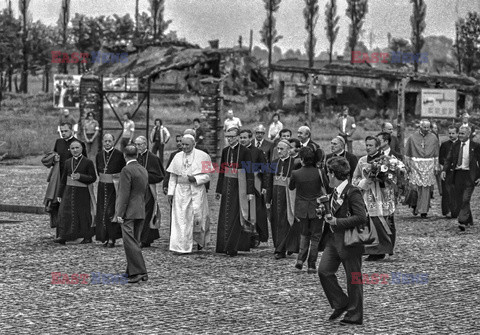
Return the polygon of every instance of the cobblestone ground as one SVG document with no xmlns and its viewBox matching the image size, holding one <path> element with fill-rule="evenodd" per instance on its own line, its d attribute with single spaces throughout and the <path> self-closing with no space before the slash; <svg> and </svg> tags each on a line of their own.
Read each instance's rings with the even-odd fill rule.
<svg viewBox="0 0 480 335">
<path fill-rule="evenodd" d="M 122 333 L 153 334 L 158 333 L 207 334 L 218 333 L 375 334 L 478 334 L 480 326 L 478 312 L 480 283 L 478 257 L 480 253 L 479 222 L 465 232 L 459 232 L 454 222 L 439 216 L 439 198 L 436 194 L 429 217 L 425 219 L 413 217 L 405 207 L 401 207 L 396 217 L 398 240 L 395 255 L 383 261 L 363 264 L 363 273 L 428 273 L 428 284 L 381 284 L 364 286 L 364 326 L 346 327 L 326 321 L 331 311 L 320 285 L 318 276 L 294 271 L 294 256 L 283 260 L 273 260 L 271 242 L 249 253 L 242 253 L 237 259 L 215 254 L 213 243 L 204 251 L 185 256 L 175 256 L 168 251 L 168 221 L 165 214 L 162 224 L 161 239 L 143 251 L 149 273 L 149 280 L 145 283 L 130 285 L 97 285 L 91 284 L 51 285 L 51 273 L 122 273 L 125 268 L 125 255 L 121 244 L 113 249 L 105 249 L 98 243 L 83 246 L 73 241 L 62 247 L 52 242 L 54 231 L 49 229 L 48 216 L 7 213 L 0 213 L 0 262 L 1 266 L 0 287 L 0 334 L 95 333 L 99 334 Z M 1 203 L 23 203 L 21 194 L 27 191 L 26 204 L 40 205 L 45 177 L 46 169 L 0 167 L 1 178 L 11 183 L 11 174 L 24 176 L 0 191 Z M 476 193 L 472 202 L 475 217 L 480 218 L 479 197 Z M 210 198 L 213 221 L 217 220 L 218 206 L 210 192 Z M 345 287 L 344 272 L 339 270 L 340 283 Z M 37 183 L 33 188 L 25 188 L 31 183 Z M 215 229 L 211 239 L 215 241 Z"/>
</svg>

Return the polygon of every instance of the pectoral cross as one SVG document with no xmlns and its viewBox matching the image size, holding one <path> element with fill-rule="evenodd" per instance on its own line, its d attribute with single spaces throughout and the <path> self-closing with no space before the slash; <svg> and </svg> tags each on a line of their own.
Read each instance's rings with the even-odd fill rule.
<svg viewBox="0 0 480 335">
<path fill-rule="evenodd" d="M 422 149 L 425 149 L 425 142 L 423 139 L 421 145 Z"/>
</svg>

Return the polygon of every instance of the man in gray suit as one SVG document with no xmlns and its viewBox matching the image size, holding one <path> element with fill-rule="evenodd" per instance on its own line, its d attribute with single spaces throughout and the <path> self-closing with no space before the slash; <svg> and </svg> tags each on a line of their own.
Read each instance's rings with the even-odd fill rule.
<svg viewBox="0 0 480 335">
<path fill-rule="evenodd" d="M 148 174 L 146 169 L 137 162 L 137 150 L 135 146 L 127 145 L 124 150 L 126 165 L 121 171 L 116 201 L 115 215 L 116 221 L 121 224 L 124 249 L 126 254 L 127 262 L 127 273 L 129 278 L 128 283 L 135 283 L 148 280 L 147 271 L 139 243 L 145 217 L 145 197 L 148 187 Z"/>
</svg>

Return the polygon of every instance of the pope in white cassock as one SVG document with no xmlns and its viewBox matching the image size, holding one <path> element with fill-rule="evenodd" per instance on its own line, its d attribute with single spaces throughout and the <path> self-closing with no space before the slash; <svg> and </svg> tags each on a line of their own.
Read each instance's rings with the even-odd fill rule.
<svg viewBox="0 0 480 335">
<path fill-rule="evenodd" d="M 176 154 L 166 171 L 170 172 L 170 178 L 168 186 L 168 200 L 172 205 L 172 219 L 170 241 L 170 250 L 179 253 L 191 253 L 194 241 L 198 244 L 198 251 L 206 246 L 209 241 L 209 209 L 205 184 L 210 181 L 210 177 L 209 173 L 213 171 L 210 156 L 203 151 L 194 148 L 195 144 L 195 138 L 191 135 L 183 135 L 182 144 L 183 151 Z"/>
</svg>

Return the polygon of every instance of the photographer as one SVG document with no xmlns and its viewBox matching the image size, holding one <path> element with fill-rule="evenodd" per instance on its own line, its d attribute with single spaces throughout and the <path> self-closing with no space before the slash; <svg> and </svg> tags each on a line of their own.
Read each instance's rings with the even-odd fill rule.
<svg viewBox="0 0 480 335">
<path fill-rule="evenodd" d="M 350 169 L 348 161 L 342 157 L 334 157 L 327 161 L 327 168 L 330 187 L 335 189 L 331 201 L 326 204 L 331 206 L 331 215 L 327 213 L 319 249 L 324 252 L 319 265 L 319 272 L 320 281 L 329 302 L 334 311 L 330 317 L 330 321 L 337 319 L 346 311 L 346 315 L 340 323 L 344 325 L 350 324 L 357 325 L 363 324 L 363 286 L 359 284 L 352 284 L 352 272 L 361 272 L 363 246 L 345 246 L 344 239 L 345 231 L 367 223 L 367 218 L 365 206 L 360 190 L 350 184 L 348 180 Z M 348 295 L 344 293 L 338 282 L 336 275 L 340 262 L 343 266 L 346 274 Z"/>
</svg>

